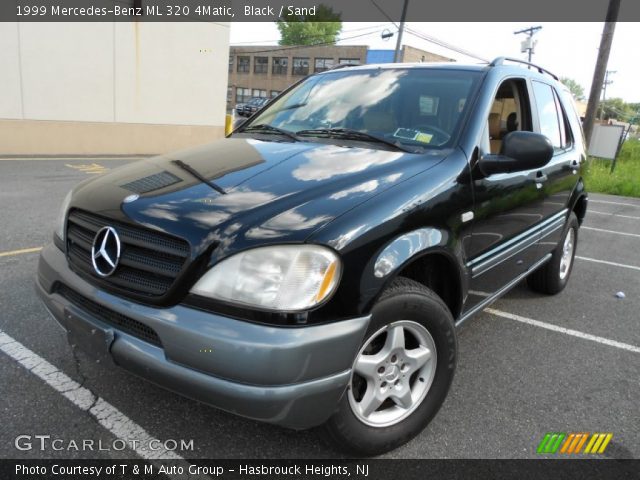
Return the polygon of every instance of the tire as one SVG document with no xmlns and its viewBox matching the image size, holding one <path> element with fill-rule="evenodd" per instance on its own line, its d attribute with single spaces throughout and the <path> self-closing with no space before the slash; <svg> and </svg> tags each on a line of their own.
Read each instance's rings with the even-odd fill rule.
<svg viewBox="0 0 640 480">
<path fill-rule="evenodd" d="M 407 278 L 399 277 L 384 291 L 372 310 L 372 319 L 355 362 L 351 381 L 335 412 L 323 427 L 324 434 L 332 445 L 341 452 L 365 456 L 378 455 L 403 445 L 422 431 L 436 414 L 445 400 L 454 375 L 457 357 L 457 341 L 453 317 L 448 308 L 436 294 L 421 284 Z M 389 397 L 366 417 L 363 407 L 366 393 L 379 392 L 381 397 L 390 394 L 397 396 L 395 400 Z M 369 377 L 360 376 L 358 365 L 373 366 Z M 391 342 L 401 329 L 403 333 L 403 344 Z M 380 373 L 380 365 L 384 365 L 384 374 Z M 395 345 L 390 351 L 387 347 L 390 343 Z M 408 387 L 411 393 L 407 398 L 406 392 Z"/>
<path fill-rule="evenodd" d="M 554 295 L 562 291 L 567 284 L 573 267 L 578 238 L 579 223 L 575 214 L 572 211 L 569 216 L 560 242 L 554 250 L 551 258 L 547 263 L 537 270 L 531 273 L 527 278 L 527 282 L 530 288 L 537 292 L 550 295 Z M 568 244 L 569 241 L 571 245 L 568 257 L 564 255 Z"/>
</svg>

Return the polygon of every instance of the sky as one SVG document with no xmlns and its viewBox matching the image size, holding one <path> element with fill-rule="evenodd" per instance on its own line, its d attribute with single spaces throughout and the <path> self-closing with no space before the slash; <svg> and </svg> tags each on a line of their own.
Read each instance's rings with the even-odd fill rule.
<svg viewBox="0 0 640 480">
<path fill-rule="evenodd" d="M 543 26 L 534 37 L 537 43 L 532 61 L 561 77 L 570 77 L 584 87 L 586 97 L 588 96 L 604 23 L 568 23 L 564 22 L 534 23 L 429 23 L 407 22 L 407 28 L 438 39 L 489 60 L 499 56 L 508 56 L 526 59 L 527 55 L 519 50 L 525 35 L 514 35 L 515 31 L 534 26 Z M 640 55 L 637 49 L 637 33 L 640 29 L 640 23 L 627 22 L 617 24 L 607 70 L 617 71 L 609 77 L 614 81 L 607 88 L 607 98 L 619 97 L 628 102 L 640 102 Z M 386 40 L 381 40 L 381 33 L 385 30 L 396 32 L 396 27 L 390 23 L 344 22 L 338 45 L 366 45 L 373 49 L 395 49 L 396 37 Z M 254 23 L 231 23 L 230 39 L 232 45 L 244 44 L 249 45 L 255 44 L 276 45 L 280 35 L 275 23 L 258 22 Z M 462 62 L 479 63 L 477 59 L 460 54 L 434 44 L 405 31 L 402 43 L 450 57 Z"/>
</svg>

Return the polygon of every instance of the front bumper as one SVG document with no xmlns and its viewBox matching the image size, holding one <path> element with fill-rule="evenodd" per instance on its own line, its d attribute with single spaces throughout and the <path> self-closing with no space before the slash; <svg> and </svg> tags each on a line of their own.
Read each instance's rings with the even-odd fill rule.
<svg viewBox="0 0 640 480">
<path fill-rule="evenodd" d="M 106 334 L 105 353 L 119 366 L 162 387 L 235 414 L 295 429 L 305 429 L 321 424 L 330 417 L 345 390 L 351 374 L 351 367 L 369 323 L 369 316 L 324 325 L 289 328 L 261 325 L 233 319 L 179 305 L 163 309 L 144 306 L 107 293 L 92 286 L 69 269 L 65 255 L 55 246 L 49 245 L 42 251 L 39 263 L 36 289 L 51 314 L 74 339 L 86 338 L 86 332 L 102 332 Z M 162 344 L 157 346 L 112 324 L 61 295 L 58 288 L 61 284 L 95 304 L 153 329 Z M 95 349 L 94 344 L 80 346 Z"/>
</svg>

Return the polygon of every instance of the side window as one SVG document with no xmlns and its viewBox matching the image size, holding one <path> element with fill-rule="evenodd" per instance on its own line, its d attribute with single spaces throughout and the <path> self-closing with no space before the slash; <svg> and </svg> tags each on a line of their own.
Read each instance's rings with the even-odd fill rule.
<svg viewBox="0 0 640 480">
<path fill-rule="evenodd" d="M 531 131 L 531 118 L 526 85 L 524 79 L 510 79 L 503 82 L 498 89 L 495 97 L 488 117 L 487 130 L 489 137 L 490 151 L 493 155 L 499 153 L 502 145 L 502 139 L 509 133 L 513 131 L 522 130 Z"/>
<path fill-rule="evenodd" d="M 558 113 L 560 125 L 561 145 L 562 149 L 569 148 L 573 143 L 573 138 L 571 132 L 570 124 L 567 115 L 567 113 L 563 107 L 560 97 L 557 91 L 554 90 L 554 95 L 556 104 L 556 108 Z"/>
<path fill-rule="evenodd" d="M 564 123 L 564 118 L 561 108 L 559 112 L 556 96 L 551 86 L 536 81 L 532 81 L 533 87 L 540 125 L 540 133 L 548 137 L 555 149 L 562 149 L 566 144 L 566 127 Z"/>
</svg>

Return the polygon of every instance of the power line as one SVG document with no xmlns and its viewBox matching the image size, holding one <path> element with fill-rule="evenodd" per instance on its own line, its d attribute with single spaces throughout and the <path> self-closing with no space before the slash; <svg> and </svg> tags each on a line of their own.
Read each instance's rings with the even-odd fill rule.
<svg viewBox="0 0 640 480">
<path fill-rule="evenodd" d="M 417 37 L 445 48 L 451 50 L 469 57 L 474 58 L 483 62 L 489 63 L 489 60 L 486 59 L 469 51 L 456 46 L 432 36 L 423 33 L 412 29 L 406 26 L 406 31 L 411 34 Z"/>
<path fill-rule="evenodd" d="M 370 1 L 383 16 L 397 28 L 399 28 L 398 24 L 388 15 L 384 9 L 377 4 L 375 0 L 370 0 Z"/>
</svg>

